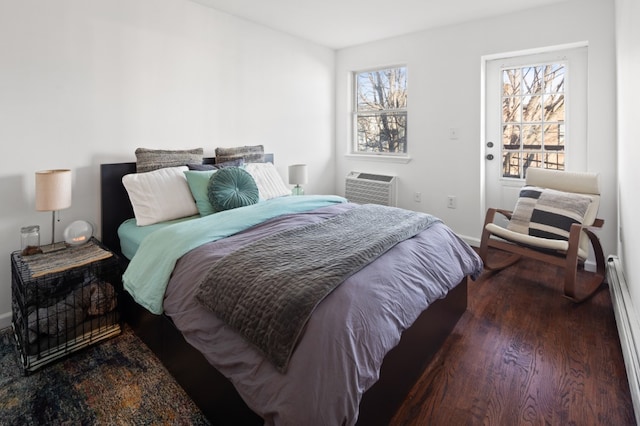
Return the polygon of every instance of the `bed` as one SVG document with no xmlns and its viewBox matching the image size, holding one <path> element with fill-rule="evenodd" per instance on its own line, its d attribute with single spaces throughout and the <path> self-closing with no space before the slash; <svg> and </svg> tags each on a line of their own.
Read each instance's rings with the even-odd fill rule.
<svg viewBox="0 0 640 426">
<path fill-rule="evenodd" d="M 199 281 L 206 272 L 202 259 L 221 265 L 225 254 L 237 253 L 249 242 L 267 240 L 292 227 L 310 226 L 358 209 L 349 203 L 333 203 L 297 214 L 277 215 L 259 224 L 225 238 L 201 245 L 178 259 L 164 294 L 162 314 L 153 314 L 125 291 L 123 306 L 125 320 L 154 352 L 194 401 L 214 424 L 297 424 L 304 418 L 307 425 L 313 419 L 320 424 L 388 424 L 390 420 L 430 360 L 438 350 L 466 309 L 468 277 L 477 277 L 483 265 L 473 250 L 441 223 L 437 223 L 413 237 L 398 243 L 375 260 L 351 275 L 319 303 L 304 326 L 304 333 L 297 342 L 284 369 L 279 369 L 266 359 L 258 359 L 263 353 L 218 320 L 197 298 Z M 343 367 L 349 360 L 337 363 L 317 354 L 334 333 L 328 325 L 335 313 L 350 307 L 339 307 L 348 292 L 361 296 L 363 290 L 352 285 L 352 281 L 384 281 L 389 267 L 382 259 L 409 255 L 414 240 L 440 253 L 438 263 L 447 256 L 459 262 L 459 268 L 445 266 L 446 271 L 428 272 L 431 280 L 454 281 L 446 284 L 443 293 L 427 296 L 428 309 L 416 313 L 417 318 L 402 318 L 402 334 L 380 356 L 381 368 L 373 361 L 365 379 L 350 367 Z M 129 197 L 122 183 L 122 177 L 136 172 L 136 162 L 101 164 L 102 242 L 119 255 L 125 269 L 130 263 L 122 251 L 118 228 L 134 216 Z M 366 358 L 369 347 L 354 345 L 355 351 Z M 203 164 L 215 164 L 215 158 L 204 158 Z M 208 318 L 199 321 L 196 311 Z M 259 375 L 258 384 L 248 383 Z M 303 404 L 319 404 L 311 409 Z M 403 247 L 410 251 L 404 254 L 399 251 Z M 414 276 L 416 282 L 428 280 Z M 212 327 L 200 322 L 215 323 Z M 190 277 L 187 272 L 200 275 Z M 343 358 L 357 357 L 343 354 Z M 299 381 L 295 386 L 288 383 Z"/>
</svg>

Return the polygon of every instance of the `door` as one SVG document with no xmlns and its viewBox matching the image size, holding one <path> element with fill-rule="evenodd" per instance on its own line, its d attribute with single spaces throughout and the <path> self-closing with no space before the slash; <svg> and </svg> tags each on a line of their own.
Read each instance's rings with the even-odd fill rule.
<svg viewBox="0 0 640 426">
<path fill-rule="evenodd" d="M 577 171 L 586 169 L 587 127 L 587 47 L 579 47 L 550 52 L 486 60 L 485 79 L 486 90 L 485 101 L 485 207 L 494 207 L 512 210 L 517 200 L 520 188 L 524 185 L 527 168 L 532 167 Z"/>
</svg>

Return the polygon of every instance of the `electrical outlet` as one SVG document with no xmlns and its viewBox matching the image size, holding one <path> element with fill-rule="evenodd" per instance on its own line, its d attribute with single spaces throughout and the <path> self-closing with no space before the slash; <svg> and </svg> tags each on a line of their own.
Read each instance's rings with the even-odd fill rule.
<svg viewBox="0 0 640 426">
<path fill-rule="evenodd" d="M 447 207 L 453 209 L 455 209 L 457 206 L 457 201 L 456 196 L 451 196 L 451 195 L 447 197 Z"/>
<path fill-rule="evenodd" d="M 419 203 L 421 202 L 421 193 L 419 192 L 415 192 L 414 195 L 414 202 Z"/>
</svg>

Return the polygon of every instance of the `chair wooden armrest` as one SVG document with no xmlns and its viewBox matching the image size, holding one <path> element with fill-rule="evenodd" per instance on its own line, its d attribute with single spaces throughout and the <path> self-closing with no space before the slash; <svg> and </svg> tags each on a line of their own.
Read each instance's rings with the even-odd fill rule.
<svg viewBox="0 0 640 426">
<path fill-rule="evenodd" d="M 516 254 L 511 254 L 502 261 L 498 262 L 488 262 L 488 249 L 490 244 L 491 232 L 487 230 L 487 225 L 494 222 L 495 216 L 497 214 L 501 214 L 510 220 L 512 216 L 513 212 L 505 209 L 489 208 L 486 213 L 481 240 L 479 254 L 483 262 L 486 269 L 493 271 L 497 271 L 505 268 L 515 263 L 522 257 Z"/>
<path fill-rule="evenodd" d="M 585 300 L 595 293 L 604 280 L 606 271 L 606 266 L 602 247 L 598 237 L 593 231 L 602 228 L 605 220 L 597 218 L 592 226 L 586 226 L 579 224 L 573 224 L 570 229 L 569 246 L 566 256 L 566 263 L 564 289 L 564 296 L 577 303 Z M 577 296 L 575 290 L 578 262 L 578 248 L 581 232 L 584 232 L 588 237 L 594 252 L 594 256 L 596 261 L 596 270 L 585 285 L 586 291 L 582 296 Z"/>
<path fill-rule="evenodd" d="M 496 214 L 500 214 L 504 216 L 509 220 L 511 220 L 511 219 L 513 212 L 509 210 L 493 208 L 489 208 L 486 213 L 484 226 L 485 226 L 489 223 L 490 223 L 494 222 Z"/>
<path fill-rule="evenodd" d="M 511 220 L 513 213 L 513 211 L 502 209 L 495 209 L 495 212 L 501 214 L 507 218 L 507 219 Z"/>
</svg>

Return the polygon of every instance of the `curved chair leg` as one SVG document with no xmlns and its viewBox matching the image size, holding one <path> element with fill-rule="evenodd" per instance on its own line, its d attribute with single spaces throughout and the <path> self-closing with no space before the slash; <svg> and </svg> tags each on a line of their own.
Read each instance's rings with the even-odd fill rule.
<svg viewBox="0 0 640 426">
<path fill-rule="evenodd" d="M 597 236 L 590 230 L 585 228 L 581 228 L 580 225 L 573 225 L 570 234 L 569 252 L 567 254 L 564 289 L 564 295 L 575 303 L 579 303 L 584 301 L 591 297 L 600 287 L 604 280 L 606 269 L 603 250 L 600 242 Z M 577 248 L 580 231 L 584 231 L 588 236 L 594 250 L 594 254 L 596 261 L 596 270 L 585 285 L 585 294 L 579 297 L 576 296 L 575 288 L 577 272 L 577 264 L 578 260 L 577 253 Z M 573 228 L 574 226 L 579 230 L 575 233 Z"/>
<path fill-rule="evenodd" d="M 486 225 L 493 222 L 497 210 L 494 208 L 489 208 L 487 212 L 481 238 L 481 242 L 479 251 L 479 255 L 483 262 L 485 268 L 491 271 L 498 271 L 512 265 L 520 260 L 521 256 L 511 252 L 503 261 L 490 263 L 488 257 L 488 249 L 490 245 L 490 241 L 491 233 L 486 229 Z M 507 252 L 502 251 L 506 254 Z"/>
</svg>

